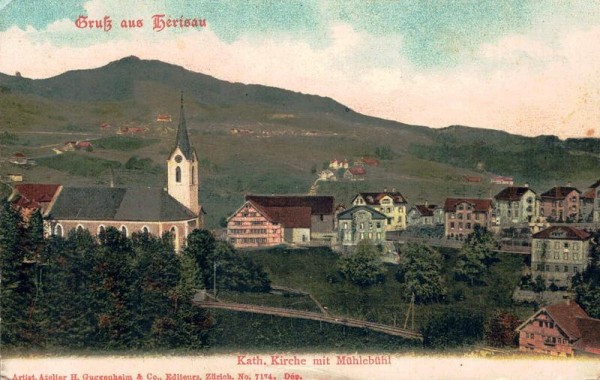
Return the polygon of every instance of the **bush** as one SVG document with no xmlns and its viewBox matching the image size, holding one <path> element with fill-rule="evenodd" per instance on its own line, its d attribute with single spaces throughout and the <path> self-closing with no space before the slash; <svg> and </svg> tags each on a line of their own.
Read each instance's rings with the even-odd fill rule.
<svg viewBox="0 0 600 380">
<path fill-rule="evenodd" d="M 425 347 L 442 349 L 460 346 L 467 344 L 472 344 L 483 338 L 484 326 L 484 316 L 480 312 L 472 310 L 450 309 L 438 314 L 433 315 L 421 330 L 424 339 L 423 344 Z"/>
</svg>

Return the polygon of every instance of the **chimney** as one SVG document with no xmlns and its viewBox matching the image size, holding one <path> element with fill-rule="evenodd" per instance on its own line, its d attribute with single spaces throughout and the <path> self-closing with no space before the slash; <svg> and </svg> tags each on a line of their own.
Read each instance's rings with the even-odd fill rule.
<svg viewBox="0 0 600 380">
<path fill-rule="evenodd" d="M 383 191 L 385 194 L 387 192 L 387 188 L 384 188 Z"/>
<path fill-rule="evenodd" d="M 529 188 L 529 183 L 524 183 L 524 187 Z"/>
<path fill-rule="evenodd" d="M 568 181 L 567 183 L 567 187 L 571 187 L 572 185 L 571 181 Z"/>
<path fill-rule="evenodd" d="M 424 204 L 426 208 L 427 206 L 428 208 L 428 200 L 425 200 Z"/>
</svg>

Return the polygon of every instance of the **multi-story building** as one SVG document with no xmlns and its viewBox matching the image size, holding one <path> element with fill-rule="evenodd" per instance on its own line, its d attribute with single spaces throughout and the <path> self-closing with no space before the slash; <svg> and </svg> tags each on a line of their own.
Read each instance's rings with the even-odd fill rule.
<svg viewBox="0 0 600 380">
<path fill-rule="evenodd" d="M 407 202 L 403 195 L 399 192 L 393 190 L 390 192 L 386 191 L 382 192 L 362 192 L 355 196 L 351 203 L 355 206 L 368 206 L 378 211 L 386 216 L 385 225 L 385 231 L 397 231 L 406 229 L 407 224 L 406 220 L 407 214 Z"/>
<path fill-rule="evenodd" d="M 473 233 L 476 227 L 480 227 L 490 229 L 492 222 L 492 199 L 464 198 L 447 198 L 444 205 L 445 220 L 444 218 L 445 234 L 445 238 L 452 238 L 460 240 L 468 236 Z"/>
<path fill-rule="evenodd" d="M 600 320 L 591 318 L 576 302 L 568 300 L 566 303 L 554 304 L 540 309 L 519 326 L 516 330 L 519 335 L 519 351 L 560 356 L 600 355 Z"/>
<path fill-rule="evenodd" d="M 285 243 L 298 244 L 309 244 L 312 239 L 330 237 L 334 236 L 334 224 L 335 220 L 334 209 L 334 198 L 330 196 L 296 196 L 274 195 L 270 196 L 248 195 L 244 204 L 227 219 L 227 237 L 229 242 L 236 247 L 243 248 L 266 246 L 271 246 Z"/>
<path fill-rule="evenodd" d="M 561 222 L 568 221 L 578 221 L 580 216 L 580 191 L 574 187 L 568 186 L 564 187 L 558 186 L 549 190 L 541 195 L 540 206 L 540 216 L 545 218 L 549 221 L 557 221 Z"/>
<path fill-rule="evenodd" d="M 510 225 L 527 223 L 533 221 L 538 217 L 539 211 L 539 203 L 536 198 L 536 193 L 527 186 L 512 186 L 504 189 L 497 194 L 494 198 L 494 206 L 496 223 L 503 226 Z"/>
<path fill-rule="evenodd" d="M 570 287 L 573 275 L 584 270 L 588 264 L 591 234 L 583 230 L 567 226 L 552 226 L 533 235 L 531 245 L 531 265 L 532 275 L 535 279 L 539 274 L 545 280 L 547 285 L 554 284 L 559 287 Z"/>
<path fill-rule="evenodd" d="M 371 207 L 363 205 L 350 207 L 351 208 L 341 212 L 337 215 L 338 235 L 338 243 L 344 246 L 350 246 L 357 245 L 360 240 L 369 240 L 376 244 L 384 243 L 385 237 L 385 228 L 387 216 Z"/>
</svg>

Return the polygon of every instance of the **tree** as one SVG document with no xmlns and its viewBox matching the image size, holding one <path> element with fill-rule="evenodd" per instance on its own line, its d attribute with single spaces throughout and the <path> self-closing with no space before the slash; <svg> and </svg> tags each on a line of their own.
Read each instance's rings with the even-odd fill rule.
<svg viewBox="0 0 600 380">
<path fill-rule="evenodd" d="M 486 273 L 491 265 L 495 260 L 495 249 L 497 249 L 497 243 L 491 233 L 484 228 L 476 227 L 473 232 L 466 240 L 459 254 L 455 269 L 455 274 L 458 279 L 468 282 L 472 286 L 485 284 L 483 277 Z"/>
<path fill-rule="evenodd" d="M 270 290 L 270 281 L 264 269 L 249 258 L 238 253 L 232 246 L 225 242 L 217 242 L 209 231 L 203 230 L 195 230 L 188 237 L 187 245 L 182 255 L 192 258 L 197 266 L 200 284 L 206 289 L 212 289 L 215 285 L 220 289 L 227 289 L 239 291 L 253 291 L 262 292 Z"/>
<path fill-rule="evenodd" d="M 489 345 L 497 347 L 510 346 L 514 346 L 517 335 L 515 331 L 520 324 L 517 316 L 505 311 L 499 311 L 488 320 L 485 326 L 485 337 L 486 341 Z"/>
<path fill-rule="evenodd" d="M 442 273 L 442 256 L 437 250 L 426 245 L 417 243 L 407 243 L 402 250 L 403 256 L 400 264 L 400 268 L 395 277 L 406 286 L 408 295 L 414 294 L 416 303 L 425 303 L 442 300 L 446 295 L 447 290 L 444 284 Z"/>
<path fill-rule="evenodd" d="M 421 329 L 423 336 L 423 346 L 433 348 L 449 348 L 467 344 L 471 344 L 483 338 L 484 322 L 483 314 L 479 311 L 458 309 L 455 308 L 433 315 Z"/>
<path fill-rule="evenodd" d="M 361 240 L 354 251 L 341 257 L 338 261 L 338 267 L 343 276 L 351 282 L 361 287 L 367 287 L 376 284 L 385 282 L 385 269 L 379 257 L 379 253 L 375 245 L 369 240 Z"/>
<path fill-rule="evenodd" d="M 22 242 L 24 229 L 20 214 L 14 209 L 8 201 L 5 199 L 0 202 L 0 274 L 1 292 L 0 297 L 2 304 L 2 333 L 0 337 L 2 344 L 9 345 L 26 344 L 30 343 L 33 337 L 28 332 L 29 312 L 35 291 L 33 283 L 34 276 L 31 272 L 31 264 L 23 262 L 25 257 Z"/>
</svg>

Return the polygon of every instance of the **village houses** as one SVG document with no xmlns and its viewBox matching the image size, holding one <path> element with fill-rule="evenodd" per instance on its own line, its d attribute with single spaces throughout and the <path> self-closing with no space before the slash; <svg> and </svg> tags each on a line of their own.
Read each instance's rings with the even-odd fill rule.
<svg viewBox="0 0 600 380">
<path fill-rule="evenodd" d="M 584 270 L 588 266 L 591 234 L 583 230 L 568 226 L 552 226 L 533 235 L 531 245 L 531 269 L 533 278 L 540 276 L 543 278 L 548 286 L 553 283 L 558 287 L 570 287 L 573 275 Z"/>
<path fill-rule="evenodd" d="M 600 179 L 588 187 L 582 197 L 584 204 L 582 204 L 582 217 L 584 222 L 589 222 L 600 223 Z"/>
</svg>

